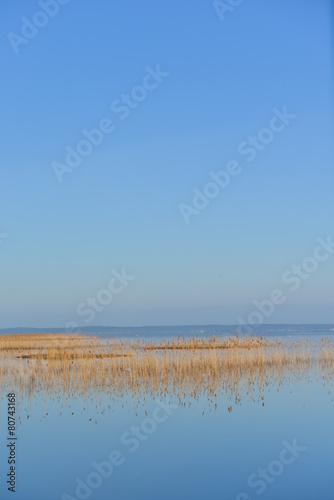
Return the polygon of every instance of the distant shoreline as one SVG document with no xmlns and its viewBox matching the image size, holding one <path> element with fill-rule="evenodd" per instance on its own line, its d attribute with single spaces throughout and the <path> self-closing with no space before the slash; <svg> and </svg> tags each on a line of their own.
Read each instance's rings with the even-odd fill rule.
<svg viewBox="0 0 334 500">
<path fill-rule="evenodd" d="M 226 335 L 237 334 L 237 329 L 239 325 L 215 325 L 186 325 L 164 326 L 144 326 L 132 327 L 98 326 L 84 326 L 80 327 L 80 333 L 88 335 L 106 334 L 126 336 L 131 335 L 181 335 Z M 334 334 L 334 324 L 262 324 L 254 327 L 254 335 L 281 335 L 296 334 L 319 333 L 325 333 Z M 0 329 L 0 335 L 42 334 L 55 334 L 66 333 L 64 328 L 44 328 L 22 327 L 6 328 Z"/>
</svg>

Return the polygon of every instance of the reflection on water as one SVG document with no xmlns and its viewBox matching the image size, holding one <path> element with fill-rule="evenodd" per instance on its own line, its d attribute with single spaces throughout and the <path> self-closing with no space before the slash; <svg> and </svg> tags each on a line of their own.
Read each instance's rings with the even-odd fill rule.
<svg viewBox="0 0 334 500">
<path fill-rule="evenodd" d="M 63 403 L 68 400 L 100 397 L 103 393 L 111 403 L 123 398 L 133 401 L 135 405 L 145 402 L 145 397 L 162 398 L 168 394 L 176 397 L 181 405 L 191 404 L 205 397 L 207 406 L 217 408 L 221 395 L 225 394 L 230 402 L 229 412 L 234 404 L 240 404 L 245 397 L 264 403 L 264 387 L 280 388 L 284 384 L 304 380 L 322 380 L 325 384 L 333 378 L 333 341 L 322 339 L 318 342 L 302 341 L 291 343 L 254 338 L 211 339 L 178 339 L 166 342 L 136 342 L 88 340 L 84 338 L 69 338 L 54 339 L 56 345 L 28 338 L 25 346 L 22 341 L 19 349 L 12 340 L 12 346 L 2 350 L 2 361 L 0 369 L 2 393 L 15 390 L 30 399 L 41 392 L 46 398 L 54 398 Z"/>
<path fill-rule="evenodd" d="M 332 392 L 333 372 L 333 340 L 291 342 L 226 339 L 185 341 L 181 339 L 159 344 L 150 342 L 53 338 L 41 344 L 39 340 L 29 338 L 24 345 L 7 345 L 1 352 L 0 376 L 2 396 L 8 391 L 16 392 L 18 400 L 18 488 L 15 498 L 29 500 L 89 498 L 102 500 L 112 498 L 123 499 L 189 499 L 223 498 L 245 500 L 261 497 L 269 500 L 331 498 L 334 488 L 331 470 L 334 445 L 332 426 L 334 412 Z M 6 474 L 6 453 L 0 453 L 2 479 Z M 11 498 L 3 483 L 0 498 Z M 6 400 L 1 403 L 1 414 L 6 417 Z M 5 435 L 0 446 L 5 449 Z"/>
</svg>

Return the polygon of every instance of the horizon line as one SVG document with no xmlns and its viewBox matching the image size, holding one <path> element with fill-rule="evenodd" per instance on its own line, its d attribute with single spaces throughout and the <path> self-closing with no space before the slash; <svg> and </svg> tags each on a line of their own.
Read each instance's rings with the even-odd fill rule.
<svg viewBox="0 0 334 500">
<path fill-rule="evenodd" d="M 243 325 L 235 324 L 213 323 L 194 324 L 188 323 L 186 324 L 177 324 L 165 325 L 161 324 L 155 325 L 137 325 L 133 326 L 129 325 L 125 326 L 115 325 L 78 325 L 77 329 L 78 328 L 90 329 L 105 328 L 131 329 L 140 328 L 166 328 L 189 327 L 237 327 Z M 334 322 L 332 323 L 270 323 L 252 324 L 251 326 L 255 328 L 274 326 L 334 326 Z M 55 326 L 47 327 L 23 326 L 15 326 L 13 327 L 1 327 L 0 331 L 5 330 L 23 329 L 46 330 L 54 329 L 61 330 L 66 328 L 64 327 Z"/>
</svg>

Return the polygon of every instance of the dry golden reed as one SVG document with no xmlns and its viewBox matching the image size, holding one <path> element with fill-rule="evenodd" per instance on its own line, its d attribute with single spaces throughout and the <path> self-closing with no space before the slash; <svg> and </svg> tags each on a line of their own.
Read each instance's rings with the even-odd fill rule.
<svg viewBox="0 0 334 500">
<path fill-rule="evenodd" d="M 264 390 L 269 387 L 280 388 L 284 383 L 317 379 L 329 384 L 333 381 L 334 367 L 333 342 L 327 338 L 315 343 L 305 340 L 288 344 L 278 340 L 272 341 L 258 337 L 231 338 L 215 337 L 204 339 L 193 338 L 189 339 L 180 338 L 168 341 L 150 342 L 138 339 L 134 342 L 118 339 L 106 340 L 90 337 L 63 335 L 0 336 L 0 382 L 2 396 L 8 391 L 16 391 L 21 398 L 39 395 L 64 402 L 73 398 L 92 399 L 106 396 L 109 403 L 120 400 L 133 401 L 136 406 L 149 398 L 159 398 L 173 394 L 183 405 L 203 399 L 216 408 L 219 398 L 224 395 L 235 404 L 239 404 L 244 396 L 264 403 Z"/>
</svg>

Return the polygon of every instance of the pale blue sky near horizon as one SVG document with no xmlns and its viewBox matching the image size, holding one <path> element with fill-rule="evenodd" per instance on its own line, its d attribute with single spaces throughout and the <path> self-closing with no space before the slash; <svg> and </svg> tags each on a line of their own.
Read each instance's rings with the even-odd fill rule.
<svg viewBox="0 0 334 500">
<path fill-rule="evenodd" d="M 7 36 L 9 32 L 20 34 L 25 16 L 29 21 L 40 8 L 38 1 L 24 0 L 2 6 L 0 25 L 0 52 L 3 68 L 1 83 L 1 162 L 0 233 L 8 236 L 0 241 L 0 328 L 19 326 L 59 327 L 70 321 L 88 325 L 77 313 L 77 306 L 107 286 L 113 269 L 124 269 L 136 278 L 95 317 L 92 324 L 123 326 L 166 324 L 234 324 L 254 310 L 253 301 L 266 299 L 276 287 L 286 292 L 286 299 L 265 322 L 308 323 L 334 323 L 334 254 L 291 293 L 281 275 L 313 254 L 318 238 L 333 234 L 333 157 L 333 20 L 330 1 L 280 0 L 243 2 L 220 21 L 211 1 L 157 3 L 150 0 L 115 3 L 70 0 L 44 27 L 15 53 Z M 82 129 L 94 129 L 105 116 L 113 121 L 115 128 L 71 174 L 65 174 L 60 184 L 51 166 L 54 161 L 64 163 L 66 146 L 75 147 L 83 138 Z M 229 160 L 237 160 L 243 170 L 197 215 L 192 216 L 187 226 L 179 212 L 179 203 L 192 203 L 194 187 L 202 191 L 213 171 L 224 170 Z M 274 108 L 283 109 L 296 116 L 250 163 L 238 151 L 239 144 L 269 125 Z M 113 101 L 142 83 L 148 69 L 158 66 L 169 75 L 123 120 L 109 109 Z"/>
</svg>

